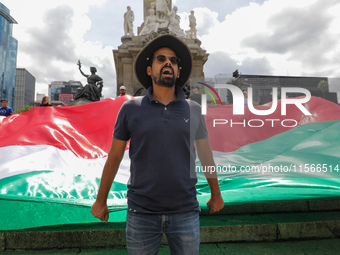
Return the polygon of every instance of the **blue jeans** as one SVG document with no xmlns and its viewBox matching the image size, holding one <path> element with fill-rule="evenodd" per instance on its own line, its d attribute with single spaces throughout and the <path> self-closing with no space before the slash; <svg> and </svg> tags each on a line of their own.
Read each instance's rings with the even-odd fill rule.
<svg viewBox="0 0 340 255">
<path fill-rule="evenodd" d="M 199 254 L 200 235 L 199 230 L 199 211 L 192 211 L 184 213 L 163 215 L 132 212 L 128 210 L 126 224 L 126 240 L 128 252 L 129 255 L 142 255 L 146 254 L 149 255 L 158 254 L 163 233 L 165 233 L 167 238 L 171 254 L 188 255 L 195 255 Z"/>
</svg>

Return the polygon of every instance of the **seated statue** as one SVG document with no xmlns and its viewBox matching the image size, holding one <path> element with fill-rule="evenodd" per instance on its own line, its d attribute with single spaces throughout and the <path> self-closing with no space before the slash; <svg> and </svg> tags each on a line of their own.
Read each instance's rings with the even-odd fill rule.
<svg viewBox="0 0 340 255">
<path fill-rule="evenodd" d="M 172 10 L 168 14 L 170 19 L 170 23 L 168 29 L 169 27 L 169 31 L 179 37 L 184 37 L 185 35 L 183 31 L 180 27 L 180 17 L 177 13 L 178 9 L 175 5 Z"/>
<path fill-rule="evenodd" d="M 75 95 L 75 100 L 82 98 L 86 98 L 87 100 L 94 101 L 100 101 L 101 94 L 103 86 L 103 80 L 100 76 L 96 75 L 97 69 L 94 67 L 90 67 L 90 69 L 91 75 L 84 74 L 82 70 L 81 69 L 81 64 L 79 59 L 78 63 L 79 69 L 82 75 L 87 78 L 87 86 L 86 84 L 84 88 L 79 88 Z"/>
<path fill-rule="evenodd" d="M 177 13 L 178 9 L 175 5 L 172 10 L 168 10 L 168 6 L 169 0 L 155 0 L 151 5 L 151 9 L 148 10 L 149 15 L 145 19 L 140 29 L 139 35 L 144 36 L 165 31 L 172 34 L 176 35 L 178 37 L 185 37 L 186 35 L 180 27 L 180 17 Z M 190 19 L 196 19 L 193 15 Z"/>
<path fill-rule="evenodd" d="M 154 9 L 149 9 L 148 12 L 149 12 L 149 16 L 146 17 L 146 21 L 144 22 L 144 26 L 140 34 L 141 35 L 145 35 L 149 34 L 153 32 L 157 32 L 159 25 L 159 23 L 157 21 L 157 16 L 156 18 Z"/>
</svg>

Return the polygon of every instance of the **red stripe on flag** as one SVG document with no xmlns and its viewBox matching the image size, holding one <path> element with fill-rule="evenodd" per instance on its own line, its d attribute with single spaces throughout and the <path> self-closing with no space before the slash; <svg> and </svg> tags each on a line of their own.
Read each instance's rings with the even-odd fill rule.
<svg viewBox="0 0 340 255">
<path fill-rule="evenodd" d="M 96 102 L 79 106 L 61 107 L 35 107 L 31 110 L 23 113 L 13 115 L 4 119 L 1 123 L 0 128 L 0 147 L 15 145 L 50 145 L 63 150 L 69 150 L 79 157 L 86 158 L 97 158 L 105 156 L 110 148 L 114 126 L 118 112 L 122 104 L 130 98 L 128 97 L 120 97 L 116 99 L 106 99 Z"/>
<path fill-rule="evenodd" d="M 266 116 L 261 116 L 253 114 L 248 107 L 245 107 L 245 115 L 233 115 L 233 105 L 227 105 L 216 107 L 207 108 L 207 114 L 205 117 L 209 135 L 209 139 L 212 150 L 216 151 L 227 152 L 234 151 L 245 145 L 267 139 L 277 134 L 291 130 L 293 127 L 284 127 L 282 124 L 282 120 L 285 126 L 291 126 L 292 124 L 285 120 L 294 119 L 299 125 L 311 123 L 334 120 L 340 120 L 340 106 L 329 101 L 316 97 L 312 97 L 311 100 L 303 105 L 313 115 L 309 116 L 305 116 L 295 105 L 287 105 L 287 115 L 283 116 L 281 114 L 281 100 L 278 100 L 278 106 L 275 112 Z M 270 104 L 255 107 L 257 110 L 265 110 L 270 108 Z M 216 120 L 220 120 L 220 124 L 216 124 Z M 262 125 L 263 122 L 265 124 L 260 127 L 253 127 Z"/>
</svg>

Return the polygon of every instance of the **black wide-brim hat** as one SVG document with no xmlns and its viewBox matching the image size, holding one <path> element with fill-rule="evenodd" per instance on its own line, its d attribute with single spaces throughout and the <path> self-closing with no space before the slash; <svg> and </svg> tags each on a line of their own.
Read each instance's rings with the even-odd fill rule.
<svg viewBox="0 0 340 255">
<path fill-rule="evenodd" d="M 190 77 L 192 70 L 192 56 L 190 50 L 186 44 L 175 36 L 168 34 L 162 35 L 154 39 L 141 49 L 135 60 L 134 65 L 135 74 L 138 81 L 146 90 L 152 85 L 152 81 L 151 77 L 147 73 L 147 67 L 150 62 L 149 57 L 150 59 L 155 51 L 161 48 L 166 47 L 172 49 L 180 60 L 179 64 L 180 72 L 180 77 L 176 81 L 176 86 L 183 87 L 187 83 Z"/>
</svg>

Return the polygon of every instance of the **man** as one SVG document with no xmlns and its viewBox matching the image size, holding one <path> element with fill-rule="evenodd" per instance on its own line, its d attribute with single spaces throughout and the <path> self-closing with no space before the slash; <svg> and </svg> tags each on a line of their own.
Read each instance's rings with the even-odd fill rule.
<svg viewBox="0 0 340 255">
<path fill-rule="evenodd" d="M 8 102 L 8 100 L 6 99 L 1 99 L 1 103 L 2 107 L 0 109 L 0 116 L 4 116 L 7 117 L 13 114 L 13 110 L 12 108 L 7 106 Z"/>
<path fill-rule="evenodd" d="M 124 86 L 120 86 L 120 93 L 119 97 L 127 95 L 126 94 L 126 87 Z"/>
<path fill-rule="evenodd" d="M 162 234 L 166 234 L 171 254 L 199 254 L 199 205 L 196 197 L 195 152 L 193 140 L 195 142 L 199 158 L 202 166 L 213 166 L 214 162 L 208 140 L 204 117 L 200 114 L 201 110 L 198 104 L 185 99 L 185 95 L 181 88 L 187 83 L 190 77 L 192 66 L 192 59 L 190 51 L 184 43 L 172 35 L 161 35 L 146 45 L 137 56 L 134 66 L 137 79 L 148 91 L 145 97 L 133 99 L 125 102 L 121 108 L 116 121 L 112 143 L 103 172 L 97 198 L 91 210 L 95 217 L 107 222 L 109 215 L 109 211 L 106 202 L 111 185 L 117 172 L 126 147 L 127 141 L 131 138 L 129 151 L 131 162 L 130 170 L 131 174 L 128 186 L 128 205 L 126 233 L 127 247 L 129 254 L 157 254 L 160 246 Z M 221 210 L 224 205 L 221 195 L 216 173 L 206 173 L 211 192 L 211 197 L 207 203 L 211 213 Z"/>
</svg>

